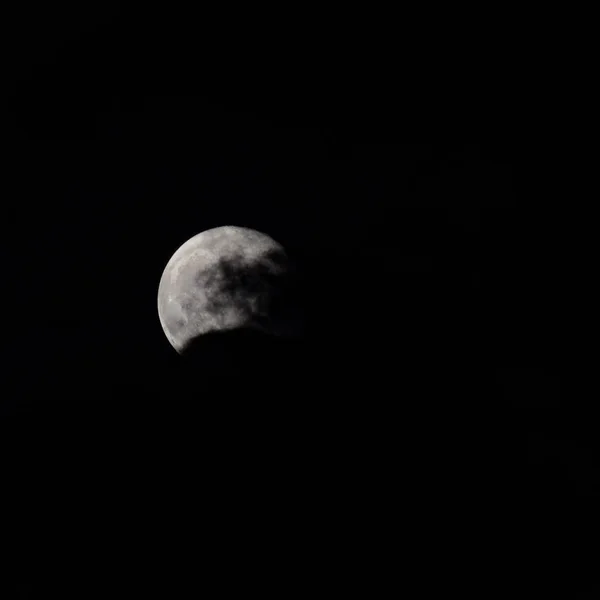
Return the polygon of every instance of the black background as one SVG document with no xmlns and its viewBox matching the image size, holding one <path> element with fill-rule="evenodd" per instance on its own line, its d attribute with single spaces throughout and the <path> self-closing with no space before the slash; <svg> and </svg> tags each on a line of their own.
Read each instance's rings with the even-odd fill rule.
<svg viewBox="0 0 600 600">
<path fill-rule="evenodd" d="M 572 235 L 550 207 L 530 207 L 516 191 L 518 166 L 528 169 L 536 151 L 528 145 L 520 99 L 528 69 L 510 58 L 502 23 L 482 14 L 477 28 L 460 29 L 461 15 L 361 14 L 214 8 L 193 15 L 105 6 L 16 15 L 6 76 L 10 84 L 2 250 L 4 273 L 3 424 L 7 464 L 17 477 L 6 485 L 16 511 L 6 510 L 28 558 L 15 568 L 24 583 L 18 597 L 159 596 L 203 592 L 216 584 L 241 590 L 325 589 L 428 586 L 487 596 L 509 590 L 524 578 L 523 592 L 565 584 L 571 598 L 590 589 L 584 577 L 564 578 L 545 559 L 566 563 L 574 545 L 555 541 L 580 534 L 598 494 L 594 412 L 576 370 L 565 315 L 574 304 L 562 296 L 571 283 L 565 249 Z M 300 267 L 299 291 L 309 326 L 305 340 L 293 347 L 249 346 L 256 368 L 248 379 L 204 356 L 183 362 L 165 340 L 155 307 L 161 270 L 178 246 L 199 231 L 226 224 L 249 226 L 268 233 L 283 244 Z M 225 338 L 218 347 L 232 353 L 243 342 Z"/>
</svg>

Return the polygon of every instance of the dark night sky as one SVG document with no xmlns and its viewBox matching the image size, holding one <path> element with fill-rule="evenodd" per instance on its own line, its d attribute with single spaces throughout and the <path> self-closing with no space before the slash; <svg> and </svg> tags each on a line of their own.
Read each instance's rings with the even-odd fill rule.
<svg viewBox="0 0 600 600">
<path fill-rule="evenodd" d="M 80 541 L 94 557 L 106 542 L 124 571 L 139 574 L 154 563 L 168 584 L 172 568 L 201 556 L 181 550 L 192 540 L 219 529 L 220 549 L 209 551 L 216 565 L 247 563 L 268 544 L 316 556 L 315 546 L 368 544 L 367 520 L 391 532 L 400 511 L 406 538 L 420 545 L 428 535 L 447 553 L 457 535 L 475 547 L 501 546 L 514 535 L 544 547 L 546 518 L 560 505 L 588 507 L 599 492 L 590 407 L 576 395 L 553 293 L 562 268 L 549 214 L 527 209 L 517 198 L 516 170 L 524 155 L 514 98 L 516 73 L 492 40 L 497 32 L 486 29 L 478 41 L 413 25 L 408 13 L 401 21 L 336 15 L 239 15 L 235 23 L 215 9 L 195 18 L 115 9 L 108 3 L 103 10 L 40 14 L 35 22 L 17 13 L 9 78 L 11 107 L 3 136 L 7 147 L 2 248 L 5 304 L 2 412 L 17 471 L 26 472 L 26 512 L 41 528 L 58 519 L 86 524 Z M 278 370 L 257 360 L 274 349 L 250 348 L 258 366 L 251 381 L 207 373 L 201 356 L 188 365 L 173 352 L 161 330 L 156 309 L 157 284 L 166 262 L 181 243 L 202 230 L 226 224 L 254 227 L 280 240 L 300 267 L 299 289 L 310 327 L 299 347 L 277 348 Z M 33 581 L 30 597 L 81 595 L 36 579 L 40 571 L 29 565 L 22 581 Z M 410 552 L 417 571 L 432 560 L 420 546 Z M 478 565 L 482 579 L 497 577 L 496 566 Z M 409 533 L 420 518 L 427 534 Z M 224 340 L 226 353 L 239 341 Z M 480 560 L 465 550 L 465 560 Z"/>
</svg>

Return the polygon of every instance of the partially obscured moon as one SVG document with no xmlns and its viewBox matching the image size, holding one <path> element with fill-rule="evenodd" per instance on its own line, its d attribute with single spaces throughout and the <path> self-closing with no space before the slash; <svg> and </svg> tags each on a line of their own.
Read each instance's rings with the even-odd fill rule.
<svg viewBox="0 0 600 600">
<path fill-rule="evenodd" d="M 184 353 L 189 344 L 208 333 L 244 329 L 257 330 L 268 335 L 291 337 L 299 336 L 300 328 L 293 311 L 281 305 L 290 302 L 285 292 L 293 267 L 284 247 L 266 234 L 249 228 L 234 226 L 223 226 L 204 231 L 185 242 L 173 255 L 163 271 L 158 290 L 158 312 L 161 325 L 168 340 L 178 353 Z"/>
</svg>

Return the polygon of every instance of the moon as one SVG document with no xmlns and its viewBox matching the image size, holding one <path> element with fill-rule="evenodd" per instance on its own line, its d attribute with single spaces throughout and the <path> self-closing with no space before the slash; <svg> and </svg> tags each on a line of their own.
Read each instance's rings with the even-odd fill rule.
<svg viewBox="0 0 600 600">
<path fill-rule="evenodd" d="M 166 265 L 159 283 L 157 303 L 160 322 L 168 341 L 179 354 L 183 354 L 193 341 L 213 333 L 244 330 L 257 331 L 267 335 L 291 339 L 302 334 L 297 310 L 292 306 L 289 295 L 289 285 L 295 269 L 283 246 L 266 234 L 246 227 L 223 226 L 204 231 L 191 238 L 178 248 Z"/>
</svg>

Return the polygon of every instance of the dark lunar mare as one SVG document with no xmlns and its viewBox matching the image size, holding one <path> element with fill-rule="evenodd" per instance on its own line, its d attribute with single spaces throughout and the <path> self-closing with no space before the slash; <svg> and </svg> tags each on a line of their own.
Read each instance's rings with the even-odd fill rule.
<svg viewBox="0 0 600 600">
<path fill-rule="evenodd" d="M 264 322 L 268 315 L 273 321 L 282 322 L 285 318 L 287 313 L 298 301 L 293 297 L 294 277 L 293 268 L 282 249 L 267 251 L 255 264 L 247 264 L 242 257 L 232 256 L 225 256 L 219 259 L 215 265 L 197 273 L 194 280 L 195 286 L 206 290 L 207 299 L 203 310 L 213 315 L 218 315 L 232 306 L 236 308 L 244 318 Z M 253 314 L 253 302 L 256 302 L 257 315 Z"/>
</svg>

